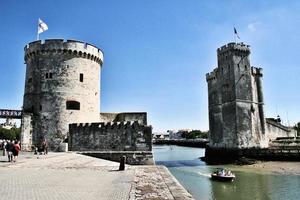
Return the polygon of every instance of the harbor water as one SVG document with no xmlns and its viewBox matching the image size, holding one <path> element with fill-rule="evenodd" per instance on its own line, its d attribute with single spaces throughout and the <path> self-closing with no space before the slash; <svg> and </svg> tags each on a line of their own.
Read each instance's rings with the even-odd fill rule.
<svg viewBox="0 0 300 200">
<path fill-rule="evenodd" d="M 189 192 L 191 193 L 196 200 L 249 200 L 257 199 L 262 200 L 280 200 L 282 199 L 291 200 L 300 198 L 300 176 L 292 175 L 286 175 L 264 172 L 257 170 L 245 170 L 241 167 L 232 165 L 212 166 L 207 165 L 198 158 L 204 156 L 205 149 L 201 148 L 184 147 L 172 145 L 154 145 L 153 148 L 155 163 L 159 165 L 165 165 L 170 171 L 185 188 Z M 210 180 L 210 174 L 218 167 L 224 167 L 230 169 L 236 176 L 236 180 L 232 182 L 218 182 Z"/>
</svg>

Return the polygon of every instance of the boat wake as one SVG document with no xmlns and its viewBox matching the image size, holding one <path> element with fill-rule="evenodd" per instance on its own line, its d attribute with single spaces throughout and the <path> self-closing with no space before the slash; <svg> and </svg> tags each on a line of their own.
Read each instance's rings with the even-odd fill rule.
<svg viewBox="0 0 300 200">
<path fill-rule="evenodd" d="M 210 178 L 212 176 L 210 174 L 206 173 L 197 172 L 198 175 Z"/>
</svg>

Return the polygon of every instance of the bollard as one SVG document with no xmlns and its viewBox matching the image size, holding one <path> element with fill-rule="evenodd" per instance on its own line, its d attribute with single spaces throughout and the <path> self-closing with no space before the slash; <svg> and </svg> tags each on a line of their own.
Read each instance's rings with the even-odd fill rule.
<svg viewBox="0 0 300 200">
<path fill-rule="evenodd" d="M 125 170 L 126 156 L 121 156 L 119 169 L 120 171 L 124 171 Z"/>
</svg>

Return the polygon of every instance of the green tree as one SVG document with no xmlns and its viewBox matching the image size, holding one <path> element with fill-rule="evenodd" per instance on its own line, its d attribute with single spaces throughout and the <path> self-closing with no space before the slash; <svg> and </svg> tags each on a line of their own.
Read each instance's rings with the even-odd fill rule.
<svg viewBox="0 0 300 200">
<path fill-rule="evenodd" d="M 186 132 L 186 137 L 184 138 L 189 139 L 193 139 L 200 138 L 207 139 L 208 137 L 208 132 L 203 132 L 200 130 L 195 130 L 191 131 L 187 133 Z"/>
<path fill-rule="evenodd" d="M 20 140 L 20 136 L 21 130 L 20 128 L 15 128 L 7 129 L 0 127 L 0 139 L 4 139 L 13 140 L 15 139 Z"/>
</svg>

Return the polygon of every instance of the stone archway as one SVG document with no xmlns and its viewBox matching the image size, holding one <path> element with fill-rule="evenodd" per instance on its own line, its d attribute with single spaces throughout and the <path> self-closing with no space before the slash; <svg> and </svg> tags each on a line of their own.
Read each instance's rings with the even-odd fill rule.
<svg viewBox="0 0 300 200">
<path fill-rule="evenodd" d="M 25 113 L 20 110 L 2 109 L 0 109 L 0 118 L 6 118 L 17 119 L 21 119 L 21 137 L 20 135 L 21 150 L 25 150 L 26 151 L 31 150 L 32 142 L 32 113 Z"/>
</svg>

